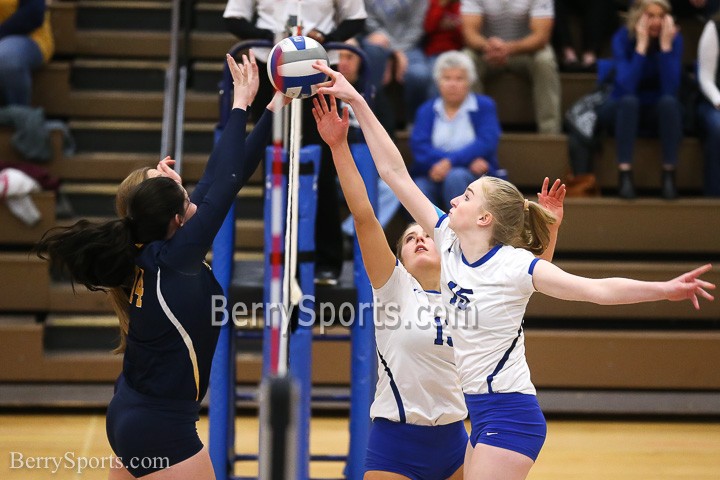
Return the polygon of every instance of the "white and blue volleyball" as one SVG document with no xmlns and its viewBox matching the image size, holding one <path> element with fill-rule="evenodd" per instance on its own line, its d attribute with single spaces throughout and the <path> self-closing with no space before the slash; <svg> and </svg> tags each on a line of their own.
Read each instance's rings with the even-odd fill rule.
<svg viewBox="0 0 720 480">
<path fill-rule="evenodd" d="M 267 65 L 269 77 L 274 87 L 285 95 L 294 98 L 307 98 L 317 93 L 317 85 L 327 80 L 327 75 L 311 67 L 318 60 L 328 66 L 328 54 L 320 43 L 311 38 L 303 36 L 293 36 L 284 39 L 275 45 L 271 51 Z"/>
</svg>

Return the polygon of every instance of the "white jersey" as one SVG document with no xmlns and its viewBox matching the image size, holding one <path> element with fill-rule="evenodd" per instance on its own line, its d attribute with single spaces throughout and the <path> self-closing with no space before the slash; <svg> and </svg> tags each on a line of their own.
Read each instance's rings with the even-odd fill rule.
<svg viewBox="0 0 720 480">
<path fill-rule="evenodd" d="M 448 226 L 447 214 L 440 218 L 434 232 L 434 240 L 441 254 L 441 285 L 443 298 L 448 309 L 448 321 L 451 328 L 458 372 L 463 391 L 467 394 L 502 393 L 515 392 L 529 394 L 535 393 L 525 355 L 523 320 L 527 304 L 533 292 L 532 273 L 538 259 L 528 250 L 498 245 L 471 265 L 461 253 L 458 237 Z"/>
<path fill-rule="evenodd" d="M 424 426 L 446 425 L 462 420 L 468 416 L 454 361 L 453 340 L 446 327 L 443 304 L 440 292 L 424 291 L 418 282 L 406 270 L 403 265 L 398 262 L 390 278 L 384 286 L 373 290 L 375 297 L 375 326 L 378 360 L 378 380 L 374 401 L 370 410 L 371 417 Z"/>
</svg>

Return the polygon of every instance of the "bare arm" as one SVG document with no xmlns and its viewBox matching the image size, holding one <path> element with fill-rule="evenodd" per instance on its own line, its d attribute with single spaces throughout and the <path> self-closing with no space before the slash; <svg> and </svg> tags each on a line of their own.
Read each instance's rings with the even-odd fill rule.
<svg viewBox="0 0 720 480">
<path fill-rule="evenodd" d="M 487 39 L 482 35 L 483 19 L 483 15 L 471 15 L 465 14 L 461 16 L 461 29 L 466 46 L 479 52 L 483 52 L 485 50 Z"/>
<path fill-rule="evenodd" d="M 538 262 L 534 270 L 533 277 L 534 286 L 540 292 L 552 297 L 565 300 L 585 301 L 602 305 L 613 305 L 628 304 L 663 300 L 678 301 L 689 299 L 697 310 L 699 308 L 698 295 L 710 301 L 714 299 L 705 289 L 714 289 L 716 285 L 702 280 L 698 277 L 712 268 L 710 264 L 705 265 L 666 282 L 651 282 L 620 278 L 591 279 L 570 274 L 548 262 Z"/>
<path fill-rule="evenodd" d="M 388 185 L 411 215 L 426 232 L 432 233 L 439 216 L 434 206 L 424 195 L 412 179 L 408 172 L 403 159 L 398 149 L 365 100 L 341 74 L 322 64 L 315 63 L 314 67 L 330 76 L 331 80 L 323 84 L 317 91 L 321 94 L 327 94 L 337 97 L 351 105 L 355 115 L 359 122 L 377 169 L 381 177 Z"/>
<path fill-rule="evenodd" d="M 353 216 L 363 260 L 370 282 L 374 288 L 379 288 L 386 284 L 393 272 L 397 260 L 388 245 L 382 227 L 375 215 L 362 179 L 353 159 L 347 140 L 349 114 L 347 108 L 343 111 L 342 118 L 338 116 L 335 98 L 331 96 L 329 108 L 322 94 L 313 99 L 313 115 L 316 121 L 320 135 L 330 148 L 342 189 L 349 208 Z"/>
<path fill-rule="evenodd" d="M 530 25 L 531 33 L 526 37 L 513 41 L 508 42 L 509 52 L 510 55 L 525 53 L 533 53 L 543 48 L 549 43 L 552 33 L 554 19 L 549 17 L 544 17 L 540 18 L 530 18 Z"/>
</svg>

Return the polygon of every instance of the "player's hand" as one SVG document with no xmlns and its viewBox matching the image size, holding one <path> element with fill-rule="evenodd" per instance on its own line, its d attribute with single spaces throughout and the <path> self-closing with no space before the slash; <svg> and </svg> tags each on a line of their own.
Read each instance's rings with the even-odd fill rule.
<svg viewBox="0 0 720 480">
<path fill-rule="evenodd" d="M 157 164 L 156 169 L 160 172 L 161 176 L 164 176 L 172 179 L 179 184 L 182 185 L 182 180 L 179 174 L 172 168 L 176 162 L 176 161 L 169 156 L 167 156 Z"/>
<path fill-rule="evenodd" d="M 254 53 L 251 48 L 249 52 L 250 76 L 248 80 L 249 87 L 250 91 L 249 90 L 250 99 L 248 105 L 250 105 L 254 100 L 256 96 L 259 89 L 259 72 Z"/>
<path fill-rule="evenodd" d="M 705 273 L 712 269 L 712 264 L 707 264 L 692 271 L 679 276 L 672 280 L 666 282 L 666 298 L 671 301 L 675 301 L 690 300 L 694 307 L 699 310 L 699 306 L 698 295 L 706 299 L 713 302 L 714 297 L 705 290 L 717 288 L 714 284 L 700 279 L 699 276 Z"/>
<path fill-rule="evenodd" d="M 246 55 L 241 56 L 243 60 L 242 64 L 238 64 L 232 56 L 226 53 L 226 58 L 233 80 L 234 93 L 233 108 L 239 108 L 245 110 L 254 98 L 254 94 L 252 90 L 251 83 L 252 68 L 249 60 Z"/>
<path fill-rule="evenodd" d="M 348 81 L 342 74 L 330 68 L 322 62 L 317 61 L 313 64 L 313 68 L 326 74 L 330 77 L 329 81 L 318 84 L 318 94 L 323 95 L 331 95 L 351 105 L 356 101 L 363 99 L 359 93 Z"/>
<path fill-rule="evenodd" d="M 538 204 L 539 204 L 551 212 L 558 219 L 554 226 L 559 227 L 563 219 L 564 213 L 564 199 L 566 195 L 566 186 L 562 183 L 560 179 L 556 179 L 552 186 L 548 190 L 549 182 L 549 178 L 545 177 L 541 188 L 541 192 L 538 193 Z"/>
<path fill-rule="evenodd" d="M 349 112 L 347 107 L 343 108 L 342 118 L 338 115 L 337 106 L 337 100 L 331 95 L 329 98 L 329 107 L 323 95 L 319 94 L 313 98 L 313 105 L 312 112 L 317 124 L 318 131 L 321 137 L 332 149 L 347 142 L 347 137 L 349 126 Z"/>
<path fill-rule="evenodd" d="M 276 112 L 278 108 L 282 109 L 281 108 L 289 104 L 293 99 L 292 97 L 288 97 L 278 90 L 276 90 L 273 97 L 269 103 L 266 108 L 272 112 Z"/>
</svg>

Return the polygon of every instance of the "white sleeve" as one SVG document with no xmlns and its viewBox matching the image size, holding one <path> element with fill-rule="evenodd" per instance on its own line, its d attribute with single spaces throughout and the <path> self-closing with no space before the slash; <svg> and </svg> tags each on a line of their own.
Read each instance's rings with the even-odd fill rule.
<svg viewBox="0 0 720 480">
<path fill-rule="evenodd" d="M 447 213 L 446 213 L 439 216 L 433 232 L 433 239 L 438 249 L 442 249 L 447 242 L 449 237 L 455 233 L 450 229 L 449 224 L 449 218 Z"/>
<path fill-rule="evenodd" d="M 706 98 L 714 105 L 720 105 L 720 91 L 716 83 L 719 44 L 718 33 L 714 21 L 708 21 L 704 28 L 698 44 L 699 83 L 702 91 Z"/>
<path fill-rule="evenodd" d="M 484 15 L 484 8 L 483 10 L 482 0 L 461 0 L 461 14 L 480 15 Z"/>
<path fill-rule="evenodd" d="M 541 259 L 534 256 L 530 251 L 519 248 L 515 248 L 512 256 L 506 267 L 509 282 L 517 287 L 524 294 L 528 295 L 535 291 L 532 279 L 535 266 Z"/>
<path fill-rule="evenodd" d="M 367 14 L 365 9 L 364 0 L 336 0 L 337 4 L 336 13 L 337 11 L 336 22 L 338 24 L 345 20 L 367 19 Z"/>
<path fill-rule="evenodd" d="M 552 0 L 534 0 L 534 1 L 531 7 L 530 16 L 532 18 L 548 18 L 546 17 L 554 18 L 554 4 Z"/>
<path fill-rule="evenodd" d="M 223 16 L 225 18 L 243 18 L 252 21 L 255 8 L 255 0 L 228 0 Z"/>
</svg>

